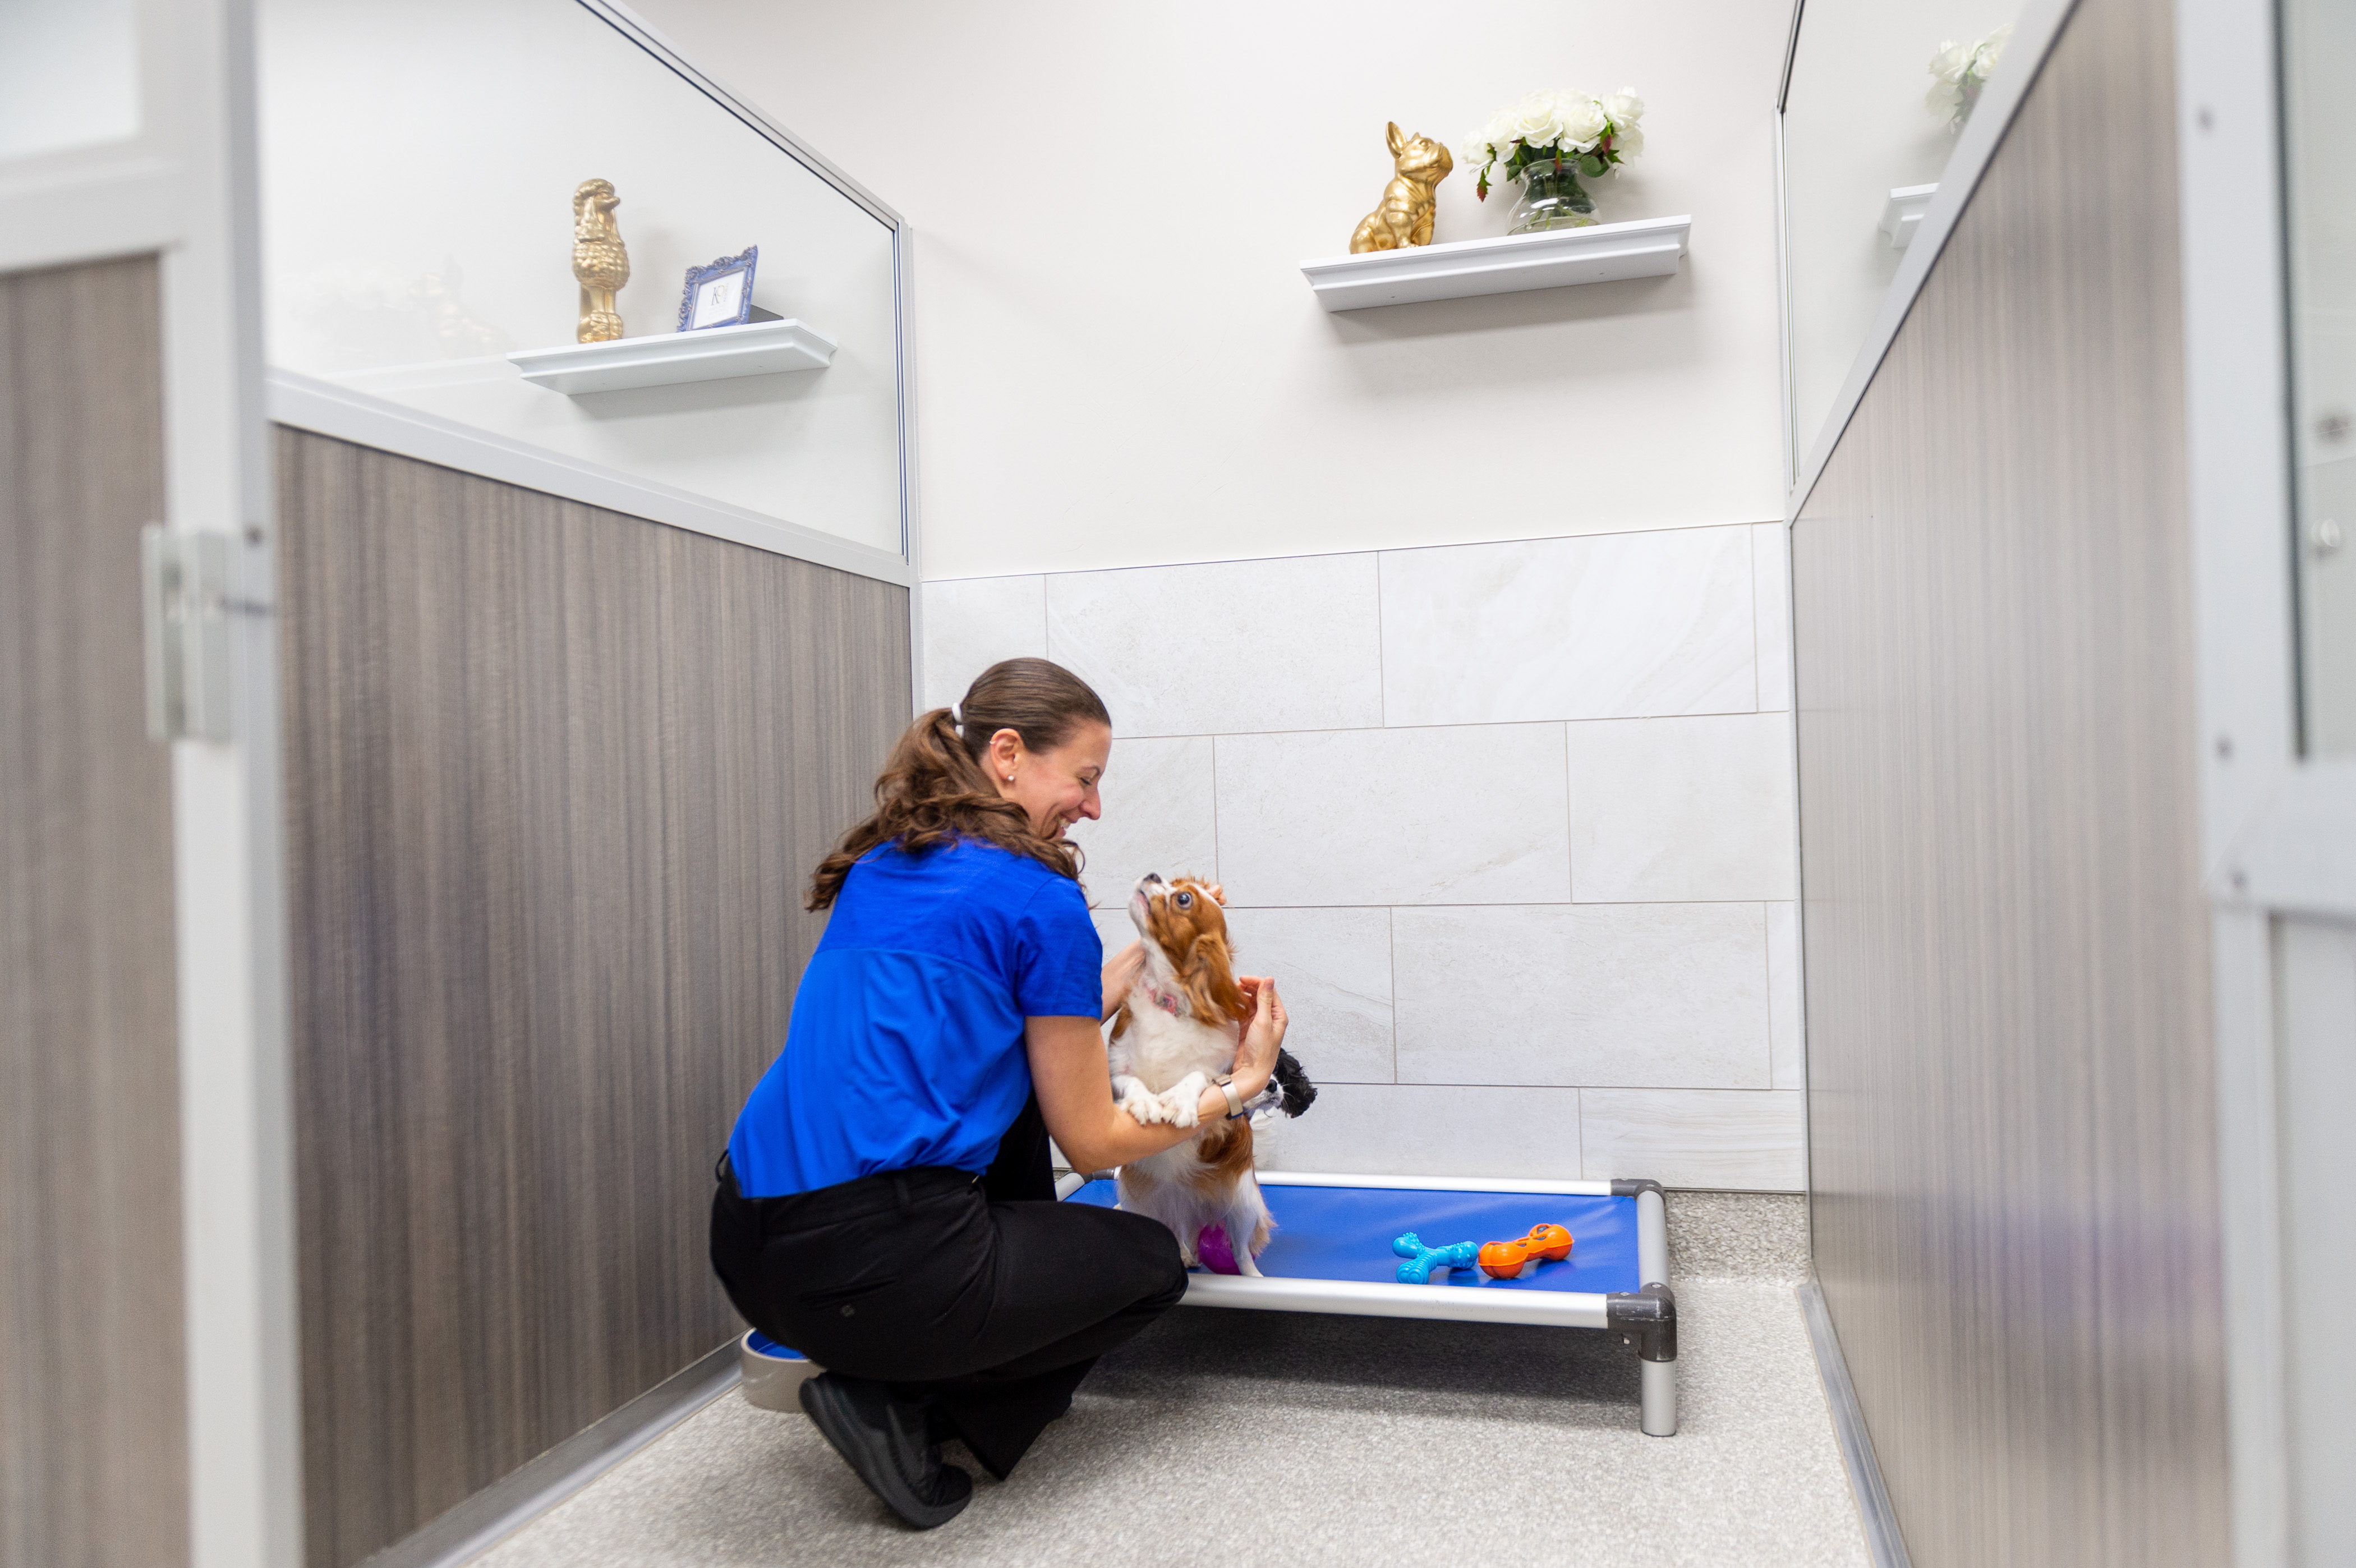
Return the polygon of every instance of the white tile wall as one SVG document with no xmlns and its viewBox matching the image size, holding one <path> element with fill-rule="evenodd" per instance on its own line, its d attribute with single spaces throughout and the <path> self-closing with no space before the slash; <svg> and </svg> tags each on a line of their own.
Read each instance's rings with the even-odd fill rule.
<svg viewBox="0 0 2356 1568">
<path fill-rule="evenodd" d="M 1093 906 L 1124 907 L 1137 880 L 1149 871 L 1171 877 L 1191 875 L 1220 880 L 1213 800 L 1213 740 L 1209 737 L 1136 738 L 1116 737 L 1100 786 L 1103 815 L 1098 822 L 1076 823 L 1068 834 L 1085 852 L 1083 883 Z"/>
<path fill-rule="evenodd" d="M 1382 559 L 1384 717 L 1389 725 L 1462 724 L 1754 711 L 1757 704 L 1751 528 L 1735 526 L 1384 553 Z"/>
<path fill-rule="evenodd" d="M 1765 916 L 1760 904 L 1582 905 L 1572 909 L 1572 1023 L 1580 1040 L 1580 1083 L 1589 1086 L 1764 1090 L 1771 1084 L 1771 1047 Z"/>
<path fill-rule="evenodd" d="M 1317 1064 L 1312 1076 L 1319 1082 L 1388 1083 L 1395 1079 L 1391 910 L 1386 908 L 1250 908 L 1237 907 L 1228 910 L 1230 932 L 1243 972 L 1275 975 L 1292 1022 L 1287 1043 L 1297 1057 Z"/>
<path fill-rule="evenodd" d="M 1045 576 L 1028 575 L 937 582 L 923 585 L 924 700 L 927 709 L 958 703 L 973 679 L 991 665 L 1010 657 L 1047 657 Z"/>
<path fill-rule="evenodd" d="M 1787 586 L 1788 532 L 1783 523 L 1763 523 L 1751 525 L 1758 680 L 1757 707 L 1762 711 L 1788 711 L 1792 705 L 1792 657 Z"/>
<path fill-rule="evenodd" d="M 1394 911 L 1399 1081 L 1426 1083 L 1766 1089 L 1771 1079 L 1765 918 L 1758 904 L 1403 908 Z"/>
<path fill-rule="evenodd" d="M 1781 714 L 1601 721 L 1569 725 L 1573 897 L 1581 902 L 1700 901 L 1791 899 L 1795 897 L 1794 812 L 1788 719 Z"/>
<path fill-rule="evenodd" d="M 1091 910 L 1091 917 L 1108 958 L 1139 939 L 1131 918 L 1123 908 L 1098 908 Z"/>
<path fill-rule="evenodd" d="M 1307 1113 L 1296 1120 L 1277 1119 L 1255 1144 L 1257 1160 L 1269 1169 L 1435 1176 L 1487 1176 L 1576 1180 L 1582 1178 L 1580 1090 L 1573 1089 L 1501 1090 L 1452 1087 L 1342 1084 L 1324 1088 Z"/>
<path fill-rule="evenodd" d="M 1269 1168 L 1573 1177 L 1648 1176 L 1673 1186 L 1795 1190 L 1801 1184 L 1802 1040 L 1781 525 L 1743 525 L 1428 550 L 926 585 L 927 691 L 951 701 L 995 658 L 1045 651 L 1096 683 L 1116 717 L 1104 821 L 1076 830 L 1108 952 L 1134 938 L 1121 904 L 1141 872 L 1197 872 L 1224 881 L 1242 968 L 1278 976 L 1294 1017 L 1290 1045 L 1325 1090 L 1307 1118 L 1277 1125 L 1259 1151 Z"/>
<path fill-rule="evenodd" d="M 1768 944 L 1768 980 L 1772 1054 L 1772 1087 L 1780 1090 L 1804 1089 L 1804 1000 L 1798 912 L 1796 903 L 1774 902 L 1766 905 Z"/>
<path fill-rule="evenodd" d="M 1056 575 L 1047 584 L 1048 655 L 1094 684 L 1113 714 L 1117 735 L 1197 735 L 1377 725 L 1383 721 L 1376 556 L 1355 554 Z"/>
<path fill-rule="evenodd" d="M 1259 1162 L 1269 1169 L 1441 1176 L 1503 1176 L 1558 1179 L 1649 1177 L 1676 1187 L 1785 1191 L 1804 1189 L 1801 1094 L 1785 1092 L 1537 1088 L 1505 1090 L 1441 1086 L 1336 1084 L 1323 1091 L 1305 1116 L 1272 1124 L 1255 1147 Z"/>
<path fill-rule="evenodd" d="M 1582 1142 L 1586 1172 L 1590 1178 L 1648 1177 L 1669 1187 L 1794 1191 L 1804 1188 L 1803 1095 L 1798 1092 L 1634 1089 L 1585 1089 L 1580 1090 Z"/>
<path fill-rule="evenodd" d="M 1394 909 L 1394 952 L 1398 1018 L 1398 1077 L 1403 1083 L 1575 1086 L 1582 1082 L 1580 1044 L 1572 1018 L 1576 994 L 1573 912 L 1567 905 L 1530 908 L 1500 905 Z"/>
<path fill-rule="evenodd" d="M 1412 729 L 1376 729 L 1219 737 L 1217 759 L 1221 863 L 1231 901 L 1254 907 L 1566 901 L 1570 885 L 1566 785 L 1558 725 L 1503 725 Z"/>
</svg>

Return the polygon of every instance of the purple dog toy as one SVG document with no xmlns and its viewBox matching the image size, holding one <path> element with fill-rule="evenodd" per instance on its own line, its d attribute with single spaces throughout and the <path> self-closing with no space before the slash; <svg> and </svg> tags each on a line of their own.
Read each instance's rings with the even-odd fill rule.
<svg viewBox="0 0 2356 1568">
<path fill-rule="evenodd" d="M 1235 1275 L 1240 1273 L 1233 1249 L 1223 1225 L 1212 1224 L 1204 1228 L 1197 1237 L 1197 1253 L 1202 1265 L 1212 1273 Z"/>
</svg>

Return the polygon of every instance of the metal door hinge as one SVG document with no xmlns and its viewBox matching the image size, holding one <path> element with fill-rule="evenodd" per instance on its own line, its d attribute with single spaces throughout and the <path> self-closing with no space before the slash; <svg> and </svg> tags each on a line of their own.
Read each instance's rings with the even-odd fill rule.
<svg viewBox="0 0 2356 1568">
<path fill-rule="evenodd" d="M 223 534 L 175 532 L 152 523 L 142 529 L 143 596 L 146 679 L 146 725 L 149 737 L 160 741 L 188 739 L 221 742 L 230 739 L 230 613 L 236 607 L 230 595 L 230 541 Z"/>
</svg>

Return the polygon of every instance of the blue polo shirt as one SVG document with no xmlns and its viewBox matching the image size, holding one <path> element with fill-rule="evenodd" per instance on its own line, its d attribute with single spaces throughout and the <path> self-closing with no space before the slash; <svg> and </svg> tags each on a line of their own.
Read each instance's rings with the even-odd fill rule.
<svg viewBox="0 0 2356 1568">
<path fill-rule="evenodd" d="M 914 855 L 890 845 L 868 853 L 850 870 L 795 999 L 786 1045 L 740 1112 L 728 1148 L 740 1192 L 751 1197 L 791 1195 L 892 1170 L 933 1165 L 983 1172 L 1033 1090 L 1023 1035 L 1027 1016 L 1100 1016 L 1102 949 L 1078 885 L 1030 858 L 969 839 Z"/>
</svg>

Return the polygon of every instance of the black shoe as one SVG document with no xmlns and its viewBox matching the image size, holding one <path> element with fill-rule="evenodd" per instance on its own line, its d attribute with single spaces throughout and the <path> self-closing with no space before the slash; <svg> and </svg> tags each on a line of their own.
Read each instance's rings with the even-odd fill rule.
<svg viewBox="0 0 2356 1568">
<path fill-rule="evenodd" d="M 929 1443 L 925 1412 L 918 1406 L 894 1398 L 881 1383 L 830 1372 L 803 1380 L 799 1390 L 800 1405 L 832 1446 L 876 1496 L 905 1521 L 918 1529 L 937 1528 L 962 1510 L 971 1497 L 972 1480 L 963 1469 L 942 1464 L 937 1444 Z"/>
</svg>

